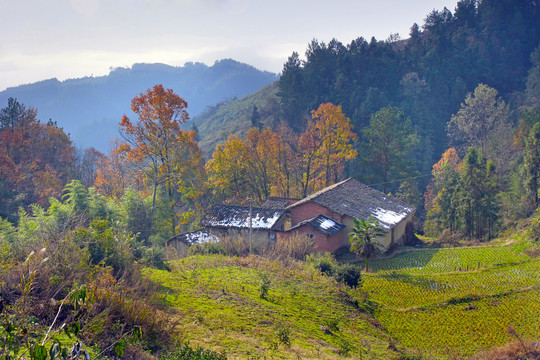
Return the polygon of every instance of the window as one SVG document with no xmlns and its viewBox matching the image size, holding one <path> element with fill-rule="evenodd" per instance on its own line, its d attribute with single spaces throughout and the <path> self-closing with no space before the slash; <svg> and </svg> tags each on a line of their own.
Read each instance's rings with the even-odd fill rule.
<svg viewBox="0 0 540 360">
<path fill-rule="evenodd" d="M 269 233 L 268 235 L 271 240 L 275 240 L 276 238 L 276 234 L 274 233 Z"/>
</svg>

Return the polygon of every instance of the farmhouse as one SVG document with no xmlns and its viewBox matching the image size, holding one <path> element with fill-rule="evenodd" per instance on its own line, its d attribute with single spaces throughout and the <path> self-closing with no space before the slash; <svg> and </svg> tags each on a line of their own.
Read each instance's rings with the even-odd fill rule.
<svg viewBox="0 0 540 360">
<path fill-rule="evenodd" d="M 353 179 L 350 178 L 344 181 L 334 184 L 315 193 L 286 207 L 291 219 L 291 228 L 281 236 L 290 236 L 294 234 L 304 234 L 314 239 L 316 246 L 321 250 L 332 252 L 338 252 L 348 248 L 349 244 L 348 236 L 353 225 L 353 219 L 367 220 L 370 216 L 376 219 L 386 235 L 376 239 L 381 249 L 385 250 L 395 245 L 403 244 L 406 240 L 408 223 L 412 225 L 414 213 L 414 208 L 399 200 L 388 196 Z"/>
<path fill-rule="evenodd" d="M 269 246 L 280 238 L 284 239 L 296 236 L 306 236 L 312 239 L 319 251 L 340 252 L 349 248 L 348 236 L 353 225 L 353 219 L 365 220 L 371 217 L 377 219 L 386 236 L 375 239 L 381 249 L 385 250 L 395 245 L 403 244 L 406 240 L 408 227 L 412 226 L 414 208 L 397 199 L 390 197 L 351 178 L 321 190 L 303 199 L 277 198 L 271 197 L 260 207 L 221 205 L 214 206 L 205 214 L 200 223 L 203 229 L 195 232 L 178 235 L 168 241 L 167 245 L 176 249 L 179 254 L 184 253 L 187 246 L 199 242 L 215 241 L 224 237 L 239 237 L 248 238 L 251 230 L 253 244 L 259 247 Z"/>
</svg>

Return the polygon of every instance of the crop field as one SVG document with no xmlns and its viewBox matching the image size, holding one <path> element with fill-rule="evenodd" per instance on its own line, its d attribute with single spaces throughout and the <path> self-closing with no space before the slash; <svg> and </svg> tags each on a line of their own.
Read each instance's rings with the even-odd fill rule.
<svg viewBox="0 0 540 360">
<path fill-rule="evenodd" d="M 467 270 L 471 270 L 518 263 L 530 260 L 528 256 L 520 251 L 518 247 L 501 246 L 499 247 L 477 247 L 448 249 L 444 248 L 440 249 L 424 249 L 416 251 L 411 251 L 402 253 L 390 259 L 379 260 L 370 262 L 370 268 L 373 272 L 382 273 L 392 273 L 423 274 L 443 273 Z"/>
<path fill-rule="evenodd" d="M 371 262 L 373 272 L 364 276 L 363 289 L 376 307 L 375 317 L 398 343 L 409 349 L 427 350 L 431 354 L 436 353 L 443 358 L 470 355 L 478 351 L 501 345 L 512 340 L 506 331 L 510 325 L 523 337 L 537 339 L 540 335 L 540 260 L 530 258 L 516 247 L 496 247 L 420 250 L 400 254 L 393 258 Z"/>
</svg>

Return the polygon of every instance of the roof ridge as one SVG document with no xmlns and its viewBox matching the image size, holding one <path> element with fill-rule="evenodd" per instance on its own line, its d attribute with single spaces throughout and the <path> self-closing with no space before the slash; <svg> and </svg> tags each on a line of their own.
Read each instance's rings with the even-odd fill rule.
<svg viewBox="0 0 540 360">
<path fill-rule="evenodd" d="M 333 184 L 322 189 L 292 204 L 285 208 L 287 209 L 300 205 L 306 202 L 311 201 L 315 199 L 325 193 L 336 188 L 353 179 L 354 178 L 350 177 L 349 178 L 340 182 Z"/>
</svg>

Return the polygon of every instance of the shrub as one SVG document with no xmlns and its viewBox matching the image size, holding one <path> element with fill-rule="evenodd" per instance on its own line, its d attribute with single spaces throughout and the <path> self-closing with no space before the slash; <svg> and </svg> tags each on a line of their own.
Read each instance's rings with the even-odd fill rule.
<svg viewBox="0 0 540 360">
<path fill-rule="evenodd" d="M 306 262 L 311 263 L 314 268 L 318 270 L 325 275 L 330 276 L 334 273 L 334 269 L 338 266 L 337 262 L 332 254 L 325 252 L 323 253 L 319 253 L 311 254 L 306 257 Z"/>
<path fill-rule="evenodd" d="M 249 239 L 242 237 L 222 237 L 218 243 L 225 251 L 226 255 L 233 256 L 246 256 L 249 252 Z"/>
<path fill-rule="evenodd" d="M 199 347 L 195 349 L 190 348 L 188 344 L 184 345 L 178 350 L 161 357 L 160 360 L 227 360 L 226 355 L 214 351 L 203 349 Z"/>
<path fill-rule="evenodd" d="M 153 246 L 148 248 L 146 247 L 142 247 L 142 261 L 145 265 L 154 267 L 161 270 L 169 270 L 168 266 L 164 263 L 165 255 L 165 250 L 161 247 Z"/>
<path fill-rule="evenodd" d="M 205 242 L 207 243 L 195 244 L 190 247 L 189 246 L 188 254 L 191 255 L 200 255 L 217 254 L 226 255 L 226 252 L 223 248 L 219 243 L 211 242 Z"/>
<path fill-rule="evenodd" d="M 280 324 L 277 329 L 276 331 L 276 335 L 278 342 L 286 346 L 286 347 L 290 347 L 291 346 L 290 337 L 290 327 L 283 325 L 285 324 Z"/>
<path fill-rule="evenodd" d="M 266 273 L 261 272 L 259 273 L 260 281 L 260 285 L 259 290 L 261 300 L 262 299 L 267 299 L 268 294 L 271 282 Z"/>
<path fill-rule="evenodd" d="M 355 265 L 351 264 L 343 264 L 335 270 L 335 276 L 334 274 L 335 279 L 339 282 L 347 285 L 352 288 L 354 288 L 358 286 L 361 280 L 361 268 Z"/>
<path fill-rule="evenodd" d="M 319 270 L 322 274 L 329 276 L 332 276 L 333 272 L 333 267 L 331 263 L 326 261 L 321 261 L 316 264 L 315 263 L 315 268 Z"/>
</svg>

